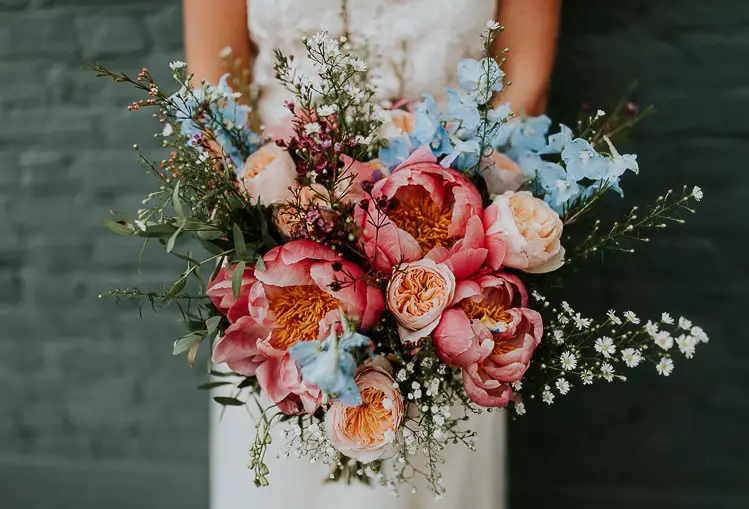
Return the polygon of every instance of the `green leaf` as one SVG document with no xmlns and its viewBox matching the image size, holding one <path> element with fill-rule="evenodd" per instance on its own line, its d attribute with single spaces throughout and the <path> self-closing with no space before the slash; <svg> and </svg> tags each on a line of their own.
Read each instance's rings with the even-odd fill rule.
<svg viewBox="0 0 749 509">
<path fill-rule="evenodd" d="M 235 250 L 238 256 L 244 260 L 247 256 L 247 252 L 245 240 L 241 230 L 235 222 L 233 225 L 233 238 L 234 242 Z"/>
<path fill-rule="evenodd" d="M 172 235 L 167 242 L 166 247 L 166 252 L 170 254 L 173 250 L 177 239 L 182 233 L 182 228 L 178 228 Z"/>
<path fill-rule="evenodd" d="M 207 329 L 207 335 L 209 336 L 213 334 L 217 329 L 220 323 L 222 316 L 214 316 L 204 321 Z"/>
<path fill-rule="evenodd" d="M 246 265 L 245 261 L 240 261 L 235 267 L 234 271 L 232 275 L 232 288 L 235 299 L 239 299 L 240 292 L 241 288 L 241 284 L 245 269 Z"/>
<path fill-rule="evenodd" d="M 175 341 L 173 348 L 173 355 L 179 355 L 191 349 L 194 345 L 202 340 L 203 334 L 191 333 Z"/>
<path fill-rule="evenodd" d="M 180 181 L 178 181 L 173 191 L 172 197 L 172 201 L 173 207 L 178 216 L 182 218 L 186 218 L 183 206 L 179 197 Z"/>
<path fill-rule="evenodd" d="M 257 380 L 255 377 L 246 377 L 237 386 L 238 389 L 241 389 L 255 385 L 255 384 Z"/>
<path fill-rule="evenodd" d="M 261 271 L 261 272 L 266 270 L 266 267 L 263 259 L 262 256 L 258 256 L 255 262 L 255 269 Z"/>
<path fill-rule="evenodd" d="M 236 376 L 236 374 L 232 372 L 223 372 L 214 370 L 210 370 L 209 372 L 211 376 L 220 377 L 231 377 Z"/>
<path fill-rule="evenodd" d="M 186 287 L 187 279 L 184 275 L 182 278 L 175 282 L 169 291 L 166 293 L 162 299 L 162 302 L 166 302 L 179 293 Z"/>
<path fill-rule="evenodd" d="M 176 227 L 170 224 L 164 223 L 160 223 L 162 224 L 147 225 L 145 231 L 141 230 L 137 230 L 135 234 L 142 237 L 152 238 L 153 237 L 162 238 L 166 238 L 172 235 L 177 229 Z"/>
<path fill-rule="evenodd" d="M 112 232 L 118 235 L 123 236 L 131 236 L 135 234 L 136 230 L 126 223 L 119 221 L 115 221 L 111 219 L 107 218 L 102 218 L 101 221 L 104 226 Z"/>
<path fill-rule="evenodd" d="M 224 406 L 244 406 L 246 403 L 236 398 L 219 396 L 213 397 L 214 401 Z"/>
<path fill-rule="evenodd" d="M 228 385 L 232 385 L 232 383 L 227 381 L 212 381 L 214 382 L 210 382 L 202 384 L 197 387 L 200 390 L 209 390 L 222 386 Z"/>
</svg>

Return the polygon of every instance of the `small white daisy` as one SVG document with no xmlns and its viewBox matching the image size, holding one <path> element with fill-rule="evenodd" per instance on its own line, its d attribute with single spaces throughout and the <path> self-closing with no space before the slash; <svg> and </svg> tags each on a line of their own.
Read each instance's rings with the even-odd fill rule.
<svg viewBox="0 0 749 509">
<path fill-rule="evenodd" d="M 608 319 L 613 323 L 617 325 L 621 325 L 622 323 L 621 319 L 617 316 L 614 310 L 609 310 L 607 313 Z"/>
<path fill-rule="evenodd" d="M 519 381 L 512 382 L 511 386 L 513 391 L 518 392 L 522 390 L 522 387 L 523 385 L 521 380 L 517 380 Z"/>
<path fill-rule="evenodd" d="M 175 71 L 179 69 L 185 68 L 188 65 L 183 61 L 176 60 L 178 61 L 174 61 L 170 62 L 169 66 L 171 70 Z"/>
<path fill-rule="evenodd" d="M 323 117 L 326 117 L 331 115 L 335 113 L 336 109 L 335 105 L 321 105 L 323 106 L 318 107 L 318 114 Z"/>
<path fill-rule="evenodd" d="M 565 351 L 560 358 L 560 362 L 562 369 L 567 371 L 574 370 L 577 365 L 577 359 L 575 355 L 569 351 Z"/>
<path fill-rule="evenodd" d="M 546 301 L 546 298 L 535 290 L 533 290 L 532 293 L 533 298 L 537 301 L 542 302 Z"/>
<path fill-rule="evenodd" d="M 693 196 L 695 200 L 700 201 L 703 197 L 703 192 L 700 187 L 696 186 L 694 186 L 692 190 L 692 196 Z"/>
<path fill-rule="evenodd" d="M 496 21 L 494 20 L 488 20 L 486 24 L 486 27 L 490 30 L 495 30 L 499 29 L 501 25 Z"/>
<path fill-rule="evenodd" d="M 360 72 L 364 72 L 368 69 L 366 63 L 362 60 L 356 57 L 352 57 L 347 60 L 347 62 L 355 71 Z"/>
<path fill-rule="evenodd" d="M 570 388 L 570 385 L 568 381 L 567 382 L 564 378 L 560 378 L 556 381 L 555 385 L 560 394 L 565 395 L 569 392 Z"/>
<path fill-rule="evenodd" d="M 582 374 L 581 378 L 584 385 L 591 385 L 593 382 L 593 375 L 591 371 L 587 370 Z"/>
<path fill-rule="evenodd" d="M 640 320 L 633 311 L 627 311 L 623 313 L 626 320 L 634 324 L 640 324 Z"/>
<path fill-rule="evenodd" d="M 518 402 L 514 404 L 514 406 L 515 412 L 519 415 L 523 415 L 526 413 L 526 409 L 524 403 L 522 402 Z"/>
<path fill-rule="evenodd" d="M 689 359 L 693 358 L 696 348 L 696 339 L 690 336 L 681 335 L 676 339 L 676 343 L 680 351 L 685 357 Z"/>
<path fill-rule="evenodd" d="M 666 324 L 670 325 L 674 323 L 674 319 L 670 316 L 670 314 L 664 312 L 662 315 L 661 320 L 664 324 Z"/>
<path fill-rule="evenodd" d="M 622 359 L 626 366 L 632 368 L 636 367 L 643 359 L 642 355 L 639 350 L 632 348 L 629 348 L 622 350 Z"/>
<path fill-rule="evenodd" d="M 669 376 L 673 370 L 674 366 L 672 359 L 664 357 L 662 357 L 660 361 L 656 366 L 657 373 L 663 376 Z"/>
<path fill-rule="evenodd" d="M 666 331 L 659 331 L 654 337 L 655 344 L 664 350 L 668 350 L 672 348 L 674 341 L 672 336 Z"/>
<path fill-rule="evenodd" d="M 704 343 L 709 343 L 709 337 L 702 328 L 698 326 L 695 326 L 691 328 L 690 334 L 698 341 Z"/>
<path fill-rule="evenodd" d="M 603 363 L 600 369 L 601 377 L 610 382 L 614 380 L 614 369 L 612 365 L 608 363 Z"/>
<path fill-rule="evenodd" d="M 604 111 L 600 109 L 599 109 L 596 114 L 596 117 L 602 117 L 606 115 Z"/>
<path fill-rule="evenodd" d="M 562 307 L 565 312 L 572 314 L 573 312 L 573 310 L 567 301 L 563 301 L 561 304 Z"/>
<path fill-rule="evenodd" d="M 173 125 L 169 123 L 165 123 L 162 129 L 162 136 L 167 137 L 168 137 L 172 135 L 174 131 Z"/>
<path fill-rule="evenodd" d="M 559 344 L 565 343 L 564 342 L 564 332 L 560 329 L 555 329 L 553 332 L 553 336 L 555 341 Z"/>
<path fill-rule="evenodd" d="M 578 330 L 582 330 L 586 329 L 590 326 L 591 322 L 591 320 L 586 318 L 583 318 L 580 313 L 577 313 L 573 318 L 573 319 Z"/>
<path fill-rule="evenodd" d="M 600 353 L 606 358 L 610 358 L 616 351 L 616 347 L 614 346 L 613 339 L 609 337 L 604 336 L 596 340 L 594 347 L 596 351 Z"/>
<path fill-rule="evenodd" d="M 542 401 L 547 404 L 549 405 L 553 404 L 554 400 L 554 394 L 549 391 L 550 390 L 545 390 L 542 394 Z"/>
<path fill-rule="evenodd" d="M 653 321 L 649 321 L 645 324 L 644 328 L 647 333 L 652 337 L 655 337 L 659 330 L 658 325 L 652 322 Z"/>
<path fill-rule="evenodd" d="M 687 319 L 683 317 L 680 317 L 678 321 L 678 326 L 683 329 L 689 331 L 692 327 L 692 322 Z"/>
<path fill-rule="evenodd" d="M 320 132 L 321 128 L 320 124 L 316 122 L 311 122 L 313 123 L 309 123 L 305 124 L 304 128 L 307 135 L 309 135 Z"/>
</svg>

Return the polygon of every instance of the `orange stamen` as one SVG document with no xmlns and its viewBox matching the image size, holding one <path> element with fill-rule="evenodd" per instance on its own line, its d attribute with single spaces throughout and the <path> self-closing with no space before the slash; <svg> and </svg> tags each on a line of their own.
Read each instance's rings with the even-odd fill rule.
<svg viewBox="0 0 749 509">
<path fill-rule="evenodd" d="M 341 306 L 338 300 L 315 285 L 284 287 L 270 299 L 269 309 L 275 314 L 277 327 L 273 332 L 271 345 L 278 349 L 285 350 L 292 346 L 298 341 L 307 341 L 317 339 L 320 320 L 330 311 Z"/>
<path fill-rule="evenodd" d="M 447 233 L 452 217 L 451 207 L 446 204 L 440 208 L 427 193 L 420 193 L 418 197 L 402 201 L 397 200 L 394 206 L 388 212 L 388 217 L 401 229 L 412 235 L 422 248 L 426 252 L 437 246 L 448 247 L 451 243 Z"/>
<path fill-rule="evenodd" d="M 490 299 L 486 298 L 480 302 L 476 302 L 471 299 L 464 299 L 458 304 L 470 320 L 477 319 L 481 319 L 485 317 L 497 322 L 511 323 L 512 319 L 511 315 L 507 313 L 503 306 L 496 303 L 492 303 Z M 500 355 L 515 350 L 517 347 L 513 345 L 506 339 L 501 337 L 497 333 L 493 333 L 494 343 L 493 354 Z"/>
<path fill-rule="evenodd" d="M 360 405 L 346 409 L 344 430 L 346 435 L 361 445 L 370 445 L 382 441 L 385 432 L 392 427 L 392 411 L 384 408 L 383 403 L 385 396 L 382 391 L 369 387 L 361 390 L 362 401 Z"/>
</svg>

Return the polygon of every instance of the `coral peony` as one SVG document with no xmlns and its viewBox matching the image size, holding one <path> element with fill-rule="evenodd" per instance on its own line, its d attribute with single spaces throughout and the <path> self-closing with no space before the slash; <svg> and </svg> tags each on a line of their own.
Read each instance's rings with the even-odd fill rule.
<svg viewBox="0 0 749 509">
<path fill-rule="evenodd" d="M 398 263 L 417 260 L 436 247 L 450 247 L 465 234 L 469 217 L 481 213 L 482 207 L 480 194 L 473 184 L 457 171 L 440 166 L 427 145 L 417 150 L 388 177 L 377 182 L 372 189 L 373 200 L 356 210 L 356 218 L 362 229 L 362 239 L 367 254 L 379 270 L 388 273 Z M 389 202 L 389 208 L 383 212 L 374 202 Z"/>
<path fill-rule="evenodd" d="M 254 276 L 254 267 L 250 266 L 246 267 L 242 276 L 240 285 L 239 298 L 235 297 L 232 286 L 232 277 L 237 264 L 234 264 L 229 267 L 222 267 L 208 283 L 206 294 L 220 311 L 225 314 L 231 322 L 237 321 L 240 317 L 248 315 L 248 300 L 250 288 L 254 284 L 256 280 Z"/>
</svg>

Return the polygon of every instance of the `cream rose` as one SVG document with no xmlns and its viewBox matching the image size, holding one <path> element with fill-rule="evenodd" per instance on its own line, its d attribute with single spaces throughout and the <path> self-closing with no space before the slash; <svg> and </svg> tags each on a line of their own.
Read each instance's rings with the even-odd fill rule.
<svg viewBox="0 0 749 509">
<path fill-rule="evenodd" d="M 402 265 L 397 268 L 387 288 L 387 306 L 396 318 L 402 342 L 413 342 L 429 335 L 437 326 L 444 310 L 449 306 L 454 296 L 456 281 L 452 271 L 444 264 L 438 264 L 428 258 Z"/>
<path fill-rule="evenodd" d="M 366 364 L 356 374 L 355 380 L 362 396 L 362 403 L 355 407 L 347 407 L 337 400 L 332 403 L 326 415 L 326 432 L 334 447 L 343 454 L 364 463 L 368 463 L 382 457 L 388 452 L 402 422 L 405 408 L 404 402 L 399 390 L 393 387 L 394 383 L 389 362 L 382 357 L 378 357 Z"/>
<path fill-rule="evenodd" d="M 488 238 L 500 236 L 505 242 L 506 248 L 503 264 L 508 267 L 519 269 L 531 273 L 546 273 L 557 269 L 563 264 L 564 250 L 560 242 L 563 228 L 563 224 L 558 214 L 545 202 L 526 191 L 518 192 L 509 191 L 497 196 L 484 213 L 484 224 Z"/>
<path fill-rule="evenodd" d="M 277 203 L 285 201 L 292 197 L 292 192 L 288 189 L 297 187 L 296 178 L 296 170 L 293 160 L 287 151 L 273 143 L 268 143 L 259 149 L 248 158 L 239 178 L 244 188 L 249 195 L 267 204 Z"/>
<path fill-rule="evenodd" d="M 499 195 L 507 191 L 515 191 L 520 188 L 523 180 L 523 174 L 518 164 L 505 154 L 493 150 L 492 154 L 484 159 L 483 164 L 484 168 L 481 174 L 487 186 L 487 190 L 491 196 Z"/>
</svg>

